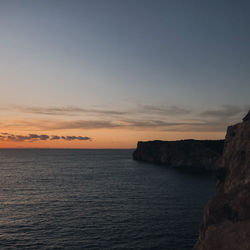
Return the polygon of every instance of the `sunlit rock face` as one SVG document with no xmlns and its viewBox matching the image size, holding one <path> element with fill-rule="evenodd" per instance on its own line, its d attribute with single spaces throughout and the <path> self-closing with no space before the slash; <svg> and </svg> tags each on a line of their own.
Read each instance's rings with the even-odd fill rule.
<svg viewBox="0 0 250 250">
<path fill-rule="evenodd" d="M 195 171 L 208 171 L 213 170 L 216 166 L 218 161 L 221 156 L 223 150 L 224 144 L 224 140 L 181 140 L 179 141 L 158 141 L 138 142 L 137 148 L 133 154 L 133 159 L 136 160 L 165 165 Z"/>
<path fill-rule="evenodd" d="M 208 203 L 205 209 L 203 220 L 201 227 L 198 241 L 194 249 L 197 250 L 234 250 L 238 249 L 242 250 L 246 250 L 250 249 L 250 111 L 243 119 L 244 122 L 228 127 L 223 155 L 220 161 L 220 166 L 217 171 L 217 188 L 215 197 L 210 201 Z"/>
</svg>

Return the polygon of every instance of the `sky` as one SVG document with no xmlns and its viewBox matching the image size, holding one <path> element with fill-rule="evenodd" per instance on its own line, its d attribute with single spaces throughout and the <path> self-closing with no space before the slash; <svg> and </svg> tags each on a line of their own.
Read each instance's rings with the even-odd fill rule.
<svg viewBox="0 0 250 250">
<path fill-rule="evenodd" d="M 239 122 L 250 107 L 250 1 L 211 0 L 207 1 L 193 0 L 16 0 L 0 0 L 0 148 L 18 147 L 75 148 L 135 148 L 138 141 L 152 140 L 207 139 L 224 139 L 227 126 Z"/>
</svg>

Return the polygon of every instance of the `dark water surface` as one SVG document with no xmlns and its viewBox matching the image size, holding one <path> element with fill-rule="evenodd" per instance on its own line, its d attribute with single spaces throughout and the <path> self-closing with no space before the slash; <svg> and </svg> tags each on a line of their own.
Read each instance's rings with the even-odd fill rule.
<svg viewBox="0 0 250 250">
<path fill-rule="evenodd" d="M 206 176 L 183 173 L 167 167 L 136 162 L 131 159 L 132 150 L 29 150 L 0 150 L 0 249 L 141 249 L 187 250 L 192 248 L 196 240 L 204 206 L 214 193 L 214 182 Z"/>
</svg>

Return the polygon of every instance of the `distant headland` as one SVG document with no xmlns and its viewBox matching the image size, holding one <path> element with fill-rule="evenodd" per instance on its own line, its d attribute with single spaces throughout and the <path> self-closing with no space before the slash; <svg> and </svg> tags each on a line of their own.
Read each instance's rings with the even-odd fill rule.
<svg viewBox="0 0 250 250">
<path fill-rule="evenodd" d="M 135 160 L 158 164 L 195 171 L 204 172 L 209 172 L 215 169 L 218 161 L 222 154 L 224 145 L 224 140 L 196 140 L 188 139 L 190 140 L 168 141 L 161 141 L 157 140 L 155 141 L 139 142 L 136 149 L 133 154 L 133 159 Z"/>
</svg>

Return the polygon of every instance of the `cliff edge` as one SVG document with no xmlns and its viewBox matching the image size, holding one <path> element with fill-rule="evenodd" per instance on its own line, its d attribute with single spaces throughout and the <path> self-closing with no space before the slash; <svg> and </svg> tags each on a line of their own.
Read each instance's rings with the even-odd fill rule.
<svg viewBox="0 0 250 250">
<path fill-rule="evenodd" d="M 250 250 L 250 110 L 247 115 L 243 118 L 243 122 L 232 126 L 228 127 L 225 141 L 225 145 L 219 168 L 217 170 L 216 196 L 207 204 L 204 212 L 203 221 L 200 228 L 199 238 L 193 250 L 234 250 L 238 249 L 243 250 Z"/>
<path fill-rule="evenodd" d="M 178 168 L 182 168 L 194 171 L 210 171 L 214 169 L 222 153 L 224 145 L 224 140 L 182 140 L 178 141 L 158 141 L 138 142 L 137 148 L 133 154 L 133 159 L 135 160 L 171 166 Z"/>
</svg>

